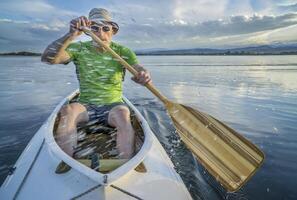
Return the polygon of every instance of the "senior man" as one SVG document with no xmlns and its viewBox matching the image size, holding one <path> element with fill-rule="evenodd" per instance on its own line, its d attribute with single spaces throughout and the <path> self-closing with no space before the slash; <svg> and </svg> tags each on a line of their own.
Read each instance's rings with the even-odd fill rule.
<svg viewBox="0 0 297 200">
<path fill-rule="evenodd" d="M 113 59 L 110 53 L 94 41 L 70 43 L 82 33 L 80 28 L 83 26 L 89 27 L 104 43 L 108 45 L 125 60 L 139 72 L 138 75 L 132 78 L 136 82 L 143 85 L 152 81 L 149 72 L 139 65 L 135 53 L 129 49 L 112 41 L 112 37 L 120 30 L 118 24 L 112 21 L 110 13 L 106 10 L 101 8 L 95 8 L 90 11 L 88 18 L 82 16 L 78 18 L 74 19 L 70 22 L 70 29 L 68 33 L 59 39 L 50 44 L 45 50 L 42 56 L 42 61 L 51 64 L 67 64 L 72 61 L 75 65 L 80 88 L 80 92 L 79 101 L 63 107 L 61 111 L 61 119 L 58 125 L 56 138 L 59 145 L 68 155 L 73 156 L 74 148 L 77 143 L 77 125 L 92 120 L 96 120 L 116 128 L 117 132 L 117 147 L 121 158 L 127 159 L 133 156 L 134 150 L 134 131 L 130 121 L 130 113 L 128 107 L 123 103 L 122 96 L 122 82 L 124 75 L 124 70 L 120 63 Z"/>
</svg>

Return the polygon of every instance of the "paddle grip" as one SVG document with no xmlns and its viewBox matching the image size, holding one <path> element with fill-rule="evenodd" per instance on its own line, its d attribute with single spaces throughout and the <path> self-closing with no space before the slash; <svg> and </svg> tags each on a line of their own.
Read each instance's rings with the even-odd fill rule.
<svg viewBox="0 0 297 200">
<path fill-rule="evenodd" d="M 135 76 L 139 75 L 138 74 L 138 71 L 129 64 L 112 49 L 107 45 L 98 37 L 89 29 L 85 27 L 80 28 L 83 30 L 86 35 L 90 35 L 89 36 L 106 50 L 110 53 L 111 53 L 114 58 L 119 62 L 131 73 Z M 161 93 L 154 85 L 150 83 L 146 83 L 145 86 L 146 87 L 156 96 L 165 104 L 166 104 L 170 101 L 162 94 Z"/>
</svg>

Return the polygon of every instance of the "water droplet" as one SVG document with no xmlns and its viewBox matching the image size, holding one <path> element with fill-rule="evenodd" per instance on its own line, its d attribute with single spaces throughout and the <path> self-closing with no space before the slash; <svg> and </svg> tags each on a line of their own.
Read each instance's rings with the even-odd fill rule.
<svg viewBox="0 0 297 200">
<path fill-rule="evenodd" d="M 278 128 L 274 127 L 273 128 L 274 132 L 277 133 L 278 132 Z"/>
</svg>

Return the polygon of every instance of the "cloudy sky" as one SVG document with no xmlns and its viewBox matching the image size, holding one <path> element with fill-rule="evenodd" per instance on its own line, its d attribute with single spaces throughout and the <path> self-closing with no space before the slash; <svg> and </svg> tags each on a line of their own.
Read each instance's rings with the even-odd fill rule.
<svg viewBox="0 0 297 200">
<path fill-rule="evenodd" d="M 221 48 L 268 44 L 291 43 L 297 43 L 297 0 L 174 0 L 149 0 L 145 1 L 133 0 L 73 0 L 69 1 L 51 0 L 11 0 L 7 1 L 0 1 L 0 52 L 17 51 L 22 50 L 40 52 L 52 41 L 66 33 L 71 19 L 83 15 L 87 16 L 90 9 L 94 7 L 102 7 L 111 11 L 116 22 L 120 25 L 119 34 L 114 37 L 115 41 L 135 49 L 168 48 L 194 48 L 198 47 Z"/>
</svg>

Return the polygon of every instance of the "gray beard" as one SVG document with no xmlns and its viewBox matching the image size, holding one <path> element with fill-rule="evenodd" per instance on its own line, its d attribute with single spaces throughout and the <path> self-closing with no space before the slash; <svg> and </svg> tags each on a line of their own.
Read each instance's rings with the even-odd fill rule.
<svg viewBox="0 0 297 200">
<path fill-rule="evenodd" d="M 103 48 L 103 47 L 93 40 L 92 41 L 92 45 L 97 48 Z"/>
<path fill-rule="evenodd" d="M 105 52 L 106 51 L 105 48 L 96 42 L 94 41 L 92 41 L 92 45 L 96 48 L 97 51 L 101 52 Z"/>
</svg>

